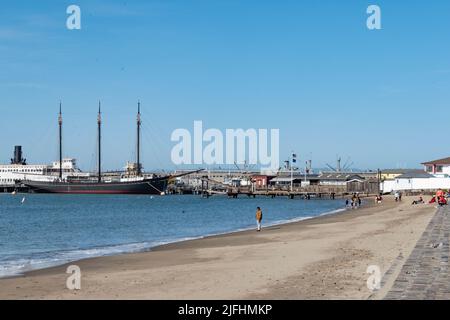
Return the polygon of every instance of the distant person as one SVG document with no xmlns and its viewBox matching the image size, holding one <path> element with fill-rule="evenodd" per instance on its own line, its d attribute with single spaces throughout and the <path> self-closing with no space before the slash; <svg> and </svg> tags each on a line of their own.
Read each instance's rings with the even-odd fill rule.
<svg viewBox="0 0 450 320">
<path fill-rule="evenodd" d="M 377 204 L 381 204 L 383 199 L 381 193 L 380 195 L 376 197 L 376 202 Z"/>
<path fill-rule="evenodd" d="M 402 199 L 402 192 L 399 192 L 399 200 L 401 203 Z"/>
<path fill-rule="evenodd" d="M 360 206 L 361 208 L 362 201 L 360 197 L 358 196 L 357 198 L 359 208 Z"/>
<path fill-rule="evenodd" d="M 346 199 L 346 207 L 349 207 L 349 199 Z"/>
<path fill-rule="evenodd" d="M 260 232 L 261 230 L 261 225 L 263 217 L 262 211 L 260 207 L 257 207 L 256 215 L 257 227 L 257 232 Z"/>
<path fill-rule="evenodd" d="M 447 205 L 447 201 L 444 196 L 441 196 L 438 201 L 439 206 L 442 206 Z"/>
<path fill-rule="evenodd" d="M 394 195 L 395 201 L 396 202 L 398 202 L 400 197 L 400 195 L 398 191 L 397 192 L 396 191 Z"/>
<path fill-rule="evenodd" d="M 421 196 L 418 200 L 414 200 L 412 204 L 413 205 L 423 204 L 425 203 L 422 197 Z"/>
</svg>

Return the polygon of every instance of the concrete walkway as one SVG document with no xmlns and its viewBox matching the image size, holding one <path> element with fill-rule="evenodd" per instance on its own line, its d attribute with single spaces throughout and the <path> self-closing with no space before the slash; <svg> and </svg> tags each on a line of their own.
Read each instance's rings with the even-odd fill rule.
<svg viewBox="0 0 450 320">
<path fill-rule="evenodd" d="M 392 288 L 385 297 L 385 300 L 446 300 L 450 299 L 449 251 L 450 219 L 450 207 L 446 206 L 438 209 L 424 233 L 404 265 L 398 277 L 395 281 Z"/>
</svg>

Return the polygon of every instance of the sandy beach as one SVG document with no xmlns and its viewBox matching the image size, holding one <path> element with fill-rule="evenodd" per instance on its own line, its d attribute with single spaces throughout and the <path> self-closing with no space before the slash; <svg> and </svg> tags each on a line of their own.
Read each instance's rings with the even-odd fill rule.
<svg viewBox="0 0 450 320">
<path fill-rule="evenodd" d="M 380 299 L 384 296 L 437 209 L 430 205 L 411 206 L 412 198 L 406 197 L 400 204 L 388 197 L 382 205 L 370 204 L 366 207 L 341 213 L 263 229 L 263 232 L 247 231 L 162 246 L 148 252 L 90 259 L 71 263 L 80 266 L 82 274 L 81 291 L 71 291 L 66 288 L 67 265 L 30 272 L 23 276 L 0 280 L 0 299 L 7 299 Z M 389 276 L 383 277 L 383 288 L 375 294 L 368 290 L 366 282 L 369 276 L 366 272 L 369 265 L 378 265 L 383 274 L 389 270 Z"/>
</svg>

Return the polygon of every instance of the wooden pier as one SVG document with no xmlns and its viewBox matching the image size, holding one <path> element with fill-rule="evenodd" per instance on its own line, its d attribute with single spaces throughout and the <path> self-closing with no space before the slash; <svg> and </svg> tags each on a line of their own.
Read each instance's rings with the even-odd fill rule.
<svg viewBox="0 0 450 320">
<path fill-rule="evenodd" d="M 338 197 L 343 197 L 346 195 L 346 191 L 341 188 L 299 188 L 292 190 L 272 190 L 268 189 L 264 190 L 252 190 L 248 188 L 230 188 L 226 193 L 229 197 L 233 198 L 237 198 L 241 195 L 255 198 L 257 196 L 262 196 L 274 198 L 277 197 L 286 197 L 290 199 L 299 198 L 306 199 L 310 199 L 314 198 L 319 199 L 334 199 Z"/>
<path fill-rule="evenodd" d="M 254 184 L 250 186 L 231 187 L 205 177 L 202 180 L 201 187 L 197 194 L 207 198 L 216 195 L 225 195 L 231 198 L 237 198 L 241 196 L 255 198 L 261 196 L 273 198 L 280 197 L 285 197 L 290 199 L 299 198 L 308 200 L 313 199 L 329 199 L 344 198 L 350 195 L 358 194 L 361 198 L 379 194 L 378 183 L 374 187 L 374 183 L 331 185 L 311 185 L 303 186 L 299 184 L 291 187 L 276 187 L 256 188 Z M 213 187 L 221 186 L 219 189 Z"/>
<path fill-rule="evenodd" d="M 316 199 L 329 199 L 344 198 L 355 193 L 350 192 L 344 187 L 341 188 L 337 187 L 319 187 L 315 186 L 310 188 L 298 188 L 294 190 L 251 190 L 251 188 L 230 188 L 226 191 L 219 191 L 207 189 L 204 189 L 199 193 L 203 196 L 208 198 L 215 195 L 225 195 L 231 198 L 237 198 L 241 196 L 246 197 L 255 198 L 260 196 L 273 198 L 280 197 L 285 197 L 289 199 L 293 199 L 298 198 L 307 200 Z M 367 197 L 373 195 L 369 193 L 357 193 L 361 197 Z"/>
</svg>

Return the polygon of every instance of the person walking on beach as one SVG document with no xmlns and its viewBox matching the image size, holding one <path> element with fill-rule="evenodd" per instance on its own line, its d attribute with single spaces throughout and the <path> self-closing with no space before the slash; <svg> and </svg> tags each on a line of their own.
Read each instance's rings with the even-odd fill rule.
<svg viewBox="0 0 450 320">
<path fill-rule="evenodd" d="M 260 232 L 261 230 L 261 224 L 263 216 L 262 211 L 260 207 L 257 207 L 256 215 L 257 227 L 257 232 Z"/>
</svg>

